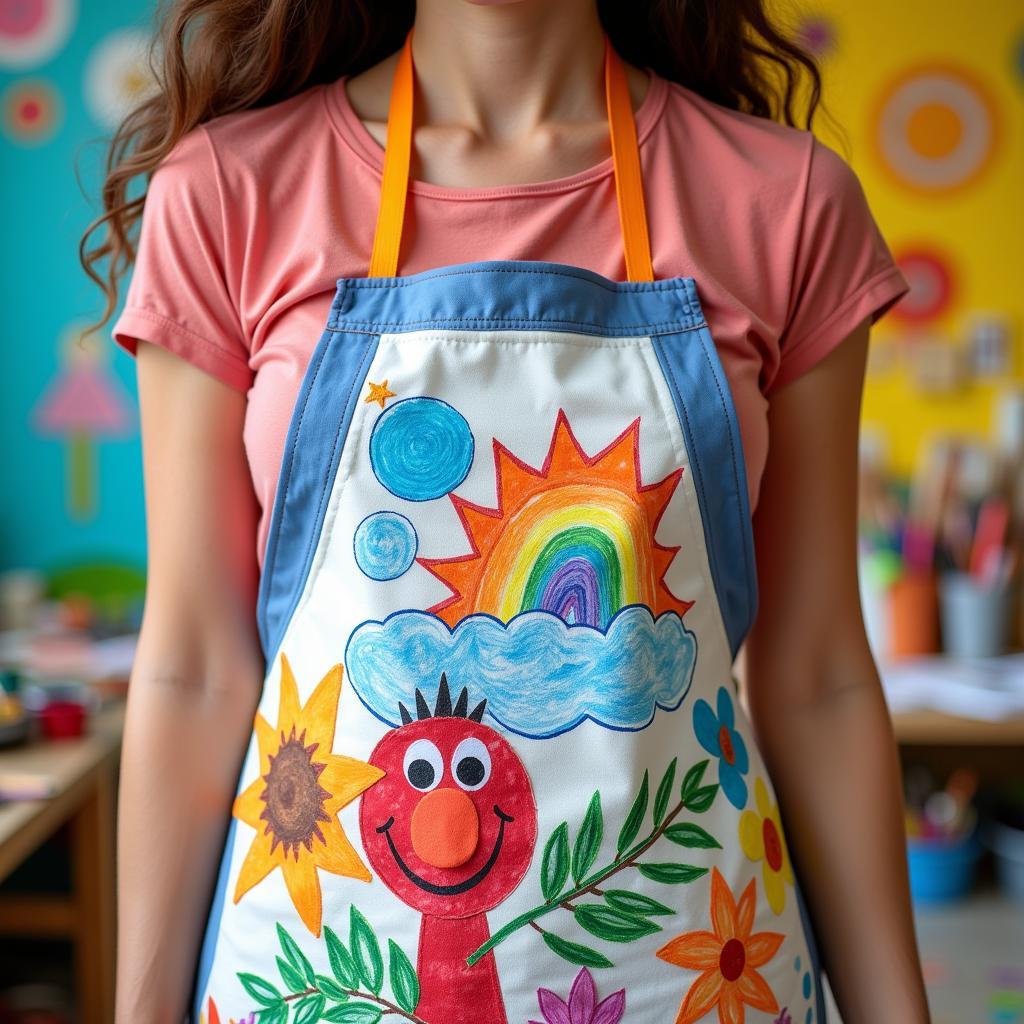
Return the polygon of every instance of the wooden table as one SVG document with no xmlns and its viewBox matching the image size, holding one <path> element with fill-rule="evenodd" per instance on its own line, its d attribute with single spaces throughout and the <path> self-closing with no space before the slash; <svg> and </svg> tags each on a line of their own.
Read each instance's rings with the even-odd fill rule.
<svg viewBox="0 0 1024 1024">
<path fill-rule="evenodd" d="M 54 780 L 58 792 L 48 799 L 0 803 L 0 880 L 6 877 L 66 821 L 72 825 L 72 892 L 69 896 L 5 894 L 0 897 L 0 933 L 23 936 L 71 938 L 74 942 L 78 1010 L 81 1024 L 109 1024 L 113 1020 L 115 877 L 114 816 L 117 765 L 121 743 L 123 708 L 120 704 L 94 716 L 88 735 L 78 739 L 35 743 L 0 751 L 0 771 L 44 773 Z"/>
</svg>

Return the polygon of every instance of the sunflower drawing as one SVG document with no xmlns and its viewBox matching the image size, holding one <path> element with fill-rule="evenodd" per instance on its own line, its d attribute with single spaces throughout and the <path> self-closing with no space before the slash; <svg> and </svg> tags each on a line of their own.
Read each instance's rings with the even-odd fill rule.
<svg viewBox="0 0 1024 1024">
<path fill-rule="evenodd" d="M 287 658 L 282 654 L 279 710 L 276 729 L 258 712 L 254 724 L 259 750 L 259 776 L 234 800 L 233 815 L 257 831 L 242 865 L 233 894 L 235 903 L 276 868 L 280 868 L 290 897 L 304 925 L 318 938 L 321 932 L 322 898 L 317 869 L 369 882 L 372 877 L 343 830 L 337 814 L 385 774 L 373 765 L 331 752 L 342 682 L 342 664 L 335 665 L 321 680 L 305 704 L 300 706 L 296 681 Z"/>
</svg>

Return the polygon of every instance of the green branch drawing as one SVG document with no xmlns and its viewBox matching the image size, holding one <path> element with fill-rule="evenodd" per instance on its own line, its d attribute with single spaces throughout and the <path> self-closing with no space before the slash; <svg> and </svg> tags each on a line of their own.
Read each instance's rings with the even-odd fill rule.
<svg viewBox="0 0 1024 1024">
<path fill-rule="evenodd" d="M 539 932 L 549 949 L 576 966 L 611 967 L 612 961 L 595 949 L 565 940 L 537 923 L 541 918 L 560 909 L 572 913 L 582 929 L 602 940 L 625 943 L 662 930 L 651 918 L 675 913 L 671 908 L 647 896 L 624 889 L 605 889 L 604 883 L 626 869 L 634 869 L 649 880 L 665 884 L 686 884 L 706 874 L 710 868 L 684 864 L 640 861 L 643 856 L 662 838 L 685 848 L 721 848 L 721 844 L 699 825 L 675 820 L 683 811 L 702 813 L 709 809 L 719 788 L 718 784 L 700 786 L 708 758 L 690 767 L 681 783 L 678 801 L 670 807 L 678 759 L 673 759 L 662 777 L 651 807 L 652 826 L 647 834 L 638 840 L 649 806 L 649 777 L 647 771 L 617 838 L 615 859 L 604 866 L 592 871 L 602 843 L 604 824 L 599 791 L 593 794 L 574 842 L 570 845 L 568 822 L 562 822 L 549 837 L 544 849 L 541 870 L 542 903 L 508 922 L 466 959 L 470 967 L 520 929 L 528 926 Z M 588 896 L 597 896 L 602 902 L 578 902 Z"/>
<path fill-rule="evenodd" d="M 269 981 L 254 974 L 239 972 L 238 978 L 245 990 L 260 1006 L 256 1013 L 260 1024 L 285 1024 L 293 1012 L 292 1024 L 310 1024 L 326 1020 L 334 1024 L 377 1024 L 386 1016 L 395 1016 L 411 1024 L 428 1024 L 415 1013 L 420 1000 L 420 984 L 415 969 L 405 952 L 392 940 L 388 940 L 387 976 L 393 999 L 384 996 L 385 960 L 378 938 L 367 920 L 355 906 L 350 906 L 350 940 L 347 946 L 329 927 L 323 928 L 332 977 L 317 973 L 294 939 L 280 923 L 276 924 L 283 955 L 275 958 L 286 991 L 282 991 Z"/>
</svg>

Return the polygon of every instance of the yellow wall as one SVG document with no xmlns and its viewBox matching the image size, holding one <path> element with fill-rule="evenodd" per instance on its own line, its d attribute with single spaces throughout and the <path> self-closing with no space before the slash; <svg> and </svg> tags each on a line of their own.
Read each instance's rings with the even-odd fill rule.
<svg viewBox="0 0 1024 1024">
<path fill-rule="evenodd" d="M 955 272 L 956 285 L 950 310 L 927 325 L 927 333 L 950 345 L 963 338 L 967 318 L 976 311 L 1005 315 L 1010 329 L 1012 369 L 1008 378 L 992 382 L 969 377 L 959 391 L 938 395 L 923 394 L 915 385 L 902 354 L 909 349 L 908 328 L 889 316 L 874 331 L 874 355 L 881 356 L 869 375 L 864 406 L 865 428 L 883 433 L 896 470 L 909 470 L 923 439 L 936 433 L 953 431 L 988 436 L 996 393 L 1010 380 L 1024 380 L 1021 337 L 1024 320 L 1024 43 L 1024 5 L 1017 0 L 820 0 L 779 11 L 794 25 L 809 17 L 822 16 L 835 36 L 823 59 L 826 104 L 846 133 L 848 145 L 824 121 L 815 124 L 815 133 L 849 160 L 862 181 L 872 209 L 893 252 L 921 243 L 946 251 Z M 924 192 L 905 185 L 888 170 L 876 146 L 878 112 L 893 83 L 914 66 L 936 63 L 963 70 L 991 100 L 998 132 L 992 157 L 975 181 L 950 192 Z M 958 130 L 933 109 L 932 143 L 942 146 L 942 130 Z"/>
</svg>

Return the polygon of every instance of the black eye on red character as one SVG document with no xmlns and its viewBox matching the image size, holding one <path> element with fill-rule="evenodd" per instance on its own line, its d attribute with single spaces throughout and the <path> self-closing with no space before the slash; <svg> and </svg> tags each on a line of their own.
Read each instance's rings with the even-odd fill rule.
<svg viewBox="0 0 1024 1024">
<path fill-rule="evenodd" d="M 475 791 L 485 785 L 491 774 L 491 759 L 486 745 L 476 737 L 467 737 L 458 744 L 449 766 L 452 779 L 462 790 Z M 411 743 L 405 754 L 403 764 L 404 774 L 410 785 L 422 792 L 430 791 L 439 784 L 444 774 L 445 766 L 440 750 L 430 739 L 420 739 Z"/>
<path fill-rule="evenodd" d="M 453 707 L 446 678 L 442 675 L 433 713 L 420 691 L 416 695 L 417 719 L 401 708 L 404 725 L 386 734 L 371 754 L 370 762 L 385 771 L 385 777 L 362 798 L 360 821 L 366 854 L 380 878 L 407 904 L 437 917 L 461 917 L 495 907 L 519 883 L 529 866 L 537 833 L 536 809 L 529 779 L 519 756 L 498 732 L 481 722 L 485 701 L 468 713 L 468 694 L 464 688 Z"/>
</svg>

